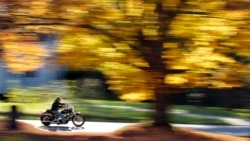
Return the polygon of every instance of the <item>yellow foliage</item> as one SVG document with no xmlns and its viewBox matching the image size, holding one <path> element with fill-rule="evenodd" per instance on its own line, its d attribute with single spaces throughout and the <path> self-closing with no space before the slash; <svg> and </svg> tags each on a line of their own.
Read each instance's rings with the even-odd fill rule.
<svg viewBox="0 0 250 141">
<path fill-rule="evenodd" d="M 119 94 L 122 99 L 131 101 L 144 100 L 151 98 L 155 87 L 163 81 L 167 84 L 180 86 L 226 87 L 241 86 L 241 81 L 246 80 L 243 76 L 249 73 L 249 67 L 239 62 L 244 59 L 248 63 L 250 54 L 249 41 L 249 10 L 245 9 L 229 10 L 224 7 L 231 1 L 217 0 L 212 0 L 208 1 L 200 0 L 189 0 L 185 2 L 178 0 L 161 0 L 162 6 L 157 13 L 155 10 L 156 6 L 155 1 L 129 0 L 118 0 L 114 1 L 108 0 L 78 0 L 74 1 L 60 0 L 46 0 L 42 1 L 32 0 L 26 1 L 16 0 L 17 6 L 9 9 L 11 17 L 15 24 L 21 24 L 20 29 L 32 30 L 38 32 L 47 33 L 51 33 L 59 35 L 55 52 L 57 53 L 56 60 L 60 63 L 67 65 L 70 68 L 81 70 L 92 69 L 97 69 L 103 72 L 107 78 L 107 83 L 110 84 L 110 88 Z M 21 72 L 34 70 L 42 66 L 44 59 L 47 55 L 47 51 L 42 46 L 32 43 L 19 42 L 23 40 L 35 40 L 36 36 L 28 36 L 27 39 L 23 37 L 8 31 L 0 33 L 5 52 L 3 57 L 7 63 L 7 67 L 14 72 Z M 162 70 L 157 70 L 154 66 L 154 62 L 163 65 L 158 68 L 175 69 L 188 70 L 182 74 L 167 74 Z M 154 43 L 159 44 L 164 42 L 162 48 L 155 48 L 160 50 L 154 52 Z M 30 25 L 24 26 L 24 24 L 30 24 L 48 23 L 52 25 L 47 25 L 34 26 Z M 171 12 L 177 12 L 176 16 L 172 18 Z M 138 38 L 140 32 L 145 39 Z M 142 42 L 144 40 L 149 41 L 149 44 Z M 164 12 L 160 10 L 169 10 Z M 53 25 L 55 23 L 60 23 L 57 25 Z M 242 60 L 236 60 L 237 57 Z M 153 45 L 150 44 L 153 40 Z"/>
<path fill-rule="evenodd" d="M 43 0 L 45 1 L 34 1 L 30 2 L 29 13 L 27 14 L 34 16 L 44 16 L 44 13 L 45 15 L 48 10 L 50 8 L 48 7 L 49 5 L 47 0 Z"/>
<path fill-rule="evenodd" d="M 35 70 L 39 68 L 43 65 L 45 57 L 48 56 L 48 53 L 46 49 L 42 46 L 34 43 L 14 42 L 6 42 L 3 44 L 3 48 L 5 51 L 3 55 L 4 60 L 5 60 L 7 65 L 6 66 L 9 70 L 10 71 L 14 73 L 22 73 L 26 71 L 31 71 Z"/>
<path fill-rule="evenodd" d="M 184 76 L 180 74 L 175 74 L 177 75 L 166 75 L 164 82 L 167 84 L 174 85 L 185 85 L 183 84 L 188 83 L 188 81 Z"/>
<path fill-rule="evenodd" d="M 140 101 L 153 100 L 155 99 L 153 93 L 151 92 L 152 93 L 147 92 L 149 93 L 137 92 L 136 91 L 132 93 L 122 94 L 119 98 L 126 101 L 136 102 Z"/>
</svg>

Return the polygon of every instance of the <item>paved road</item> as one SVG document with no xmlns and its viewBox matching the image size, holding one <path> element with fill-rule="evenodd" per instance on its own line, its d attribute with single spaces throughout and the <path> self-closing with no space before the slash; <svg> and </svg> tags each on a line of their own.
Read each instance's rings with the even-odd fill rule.
<svg viewBox="0 0 250 141">
<path fill-rule="evenodd" d="M 210 132 L 222 134 L 228 135 L 239 136 L 246 137 L 250 137 L 250 126 L 246 125 L 242 126 L 244 125 L 198 125 L 182 124 L 175 124 L 172 126 L 177 127 L 189 129 L 194 129 L 194 130 Z"/>
<path fill-rule="evenodd" d="M 130 125 L 134 125 L 138 123 L 123 123 L 103 122 L 90 122 L 86 121 L 83 127 L 75 127 L 71 122 L 67 124 L 61 125 L 59 125 L 53 124 L 47 127 L 43 126 L 39 120 L 18 120 L 32 125 L 38 128 L 39 129 L 48 131 L 67 132 L 93 132 L 106 133 L 115 131 L 125 126 Z M 222 134 L 238 136 L 250 137 L 250 126 L 235 126 L 213 125 L 198 125 L 180 124 L 171 124 L 175 127 L 179 127 L 182 128 L 199 130 L 201 131 L 212 132 Z"/>
<path fill-rule="evenodd" d="M 51 125 L 47 127 L 42 124 L 39 120 L 17 120 L 19 121 L 27 123 L 32 125 L 38 128 L 39 129 L 49 131 L 56 131 L 61 132 L 59 131 L 65 132 L 69 132 L 67 131 L 74 132 L 93 132 L 106 133 L 115 131 L 123 127 L 129 125 L 133 125 L 137 123 L 122 123 L 104 122 L 88 122 L 86 121 L 84 125 L 81 127 L 76 127 L 70 122 L 67 124 L 63 124 L 59 125 L 55 124 L 51 124 Z"/>
</svg>

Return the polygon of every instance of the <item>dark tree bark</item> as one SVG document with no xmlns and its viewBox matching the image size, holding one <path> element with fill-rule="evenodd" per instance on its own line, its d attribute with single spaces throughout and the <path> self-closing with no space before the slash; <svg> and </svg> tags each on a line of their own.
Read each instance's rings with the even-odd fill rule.
<svg viewBox="0 0 250 141">
<path fill-rule="evenodd" d="M 165 127 L 172 132 L 172 128 L 170 124 L 170 120 L 169 116 L 166 112 L 168 111 L 170 104 L 170 99 L 169 95 L 174 93 L 173 88 L 165 84 L 164 79 L 167 74 L 174 73 L 169 71 L 172 71 L 170 70 L 169 70 L 165 63 L 166 59 L 165 60 L 161 57 L 163 49 L 163 44 L 166 40 L 167 35 L 166 34 L 169 29 L 169 26 L 178 13 L 178 9 L 184 4 L 186 0 L 181 0 L 177 5 L 177 6 L 176 10 L 165 10 L 163 7 L 163 1 L 161 0 L 157 0 L 156 3 L 156 7 L 155 11 L 158 15 L 159 36 L 157 41 L 155 41 L 151 42 L 150 46 L 151 52 L 151 58 L 146 59 L 149 63 L 152 70 L 157 72 L 157 76 L 156 76 L 160 83 L 156 85 L 155 94 L 155 99 L 156 97 L 155 106 L 155 111 L 156 109 L 153 126 L 158 127 Z M 178 72 L 173 72 L 176 73 L 180 73 Z"/>
<path fill-rule="evenodd" d="M 165 90 L 164 92 L 164 88 L 159 87 L 156 89 L 156 93 L 155 95 L 156 99 L 155 106 L 156 111 L 155 114 L 153 126 L 156 127 L 163 127 L 170 131 L 172 131 L 172 128 L 170 124 L 170 120 L 168 114 L 165 112 L 168 111 L 168 108 L 170 105 L 168 97 L 168 93 L 167 95 Z"/>
</svg>

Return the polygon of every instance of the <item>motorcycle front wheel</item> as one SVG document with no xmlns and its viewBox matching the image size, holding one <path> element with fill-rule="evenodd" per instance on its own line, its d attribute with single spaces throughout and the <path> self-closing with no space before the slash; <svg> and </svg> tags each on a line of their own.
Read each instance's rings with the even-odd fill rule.
<svg viewBox="0 0 250 141">
<path fill-rule="evenodd" d="M 50 125 L 50 116 L 46 115 L 41 116 L 41 119 L 40 119 L 43 125 L 48 126 Z"/>
<path fill-rule="evenodd" d="M 85 122 L 85 117 L 84 116 L 80 114 L 77 114 L 73 116 L 72 119 L 72 123 L 77 127 L 81 127 Z"/>
</svg>

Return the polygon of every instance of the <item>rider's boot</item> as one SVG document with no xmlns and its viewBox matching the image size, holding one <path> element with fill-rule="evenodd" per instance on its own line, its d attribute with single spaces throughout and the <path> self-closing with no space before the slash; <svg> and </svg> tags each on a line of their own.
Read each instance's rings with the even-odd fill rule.
<svg viewBox="0 0 250 141">
<path fill-rule="evenodd" d="M 62 119 L 61 118 L 57 118 L 55 122 L 58 124 L 62 124 Z"/>
<path fill-rule="evenodd" d="M 58 119 L 56 118 L 55 117 L 54 122 L 57 123 Z"/>
</svg>

